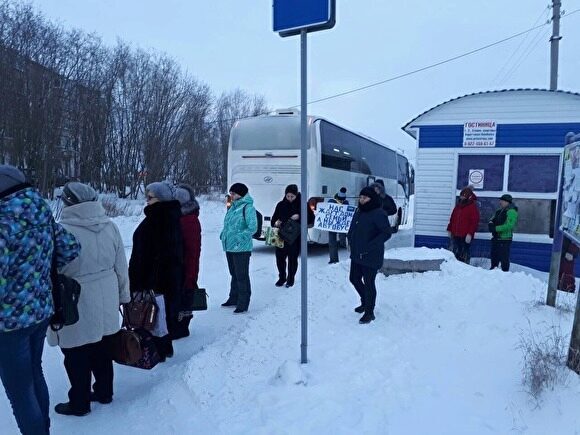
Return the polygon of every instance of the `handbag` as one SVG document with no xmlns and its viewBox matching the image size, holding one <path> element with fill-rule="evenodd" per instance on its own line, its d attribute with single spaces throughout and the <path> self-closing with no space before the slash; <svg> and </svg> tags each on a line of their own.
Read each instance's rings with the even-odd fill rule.
<svg viewBox="0 0 580 435">
<path fill-rule="evenodd" d="M 143 329 L 130 330 L 138 339 L 140 347 L 140 353 L 139 358 L 135 363 L 124 359 L 114 360 L 120 364 L 142 369 L 149 370 L 156 366 L 161 360 L 160 356 L 155 345 L 154 338 L 149 332 Z"/>
<path fill-rule="evenodd" d="M 283 248 L 284 246 L 284 242 L 279 236 L 279 232 L 278 228 L 268 227 L 267 226 L 265 233 L 265 244 L 268 246 L 273 246 L 279 248 Z"/>
<path fill-rule="evenodd" d="M 144 329 L 135 329 L 125 326 L 119 333 L 113 346 L 113 359 L 120 364 L 143 369 L 150 370 L 162 360 L 157 350 L 152 334 Z M 128 313 L 123 310 L 123 323 L 126 325 Z M 136 344 L 138 342 L 138 351 Z"/>
<path fill-rule="evenodd" d="M 140 336 L 134 331 L 122 328 L 114 336 L 113 334 L 111 346 L 111 356 L 114 361 L 120 364 L 129 365 L 137 363 L 142 357 L 142 353 Z"/>
<path fill-rule="evenodd" d="M 123 315 L 124 325 L 132 329 L 144 329 L 150 331 L 154 329 L 159 309 L 155 301 L 155 296 L 153 290 L 138 292 L 132 293 L 130 302 L 124 304 L 124 317 Z"/>
<path fill-rule="evenodd" d="M 189 315 L 194 311 L 202 311 L 207 310 L 207 294 L 205 289 L 199 288 L 190 289 L 184 290 L 182 297 L 182 306 L 180 312 L 181 318 L 185 317 Z"/>
<path fill-rule="evenodd" d="M 192 310 L 195 311 L 202 311 L 207 310 L 207 294 L 205 289 L 199 288 L 197 288 L 193 290 L 193 301 Z"/>
<path fill-rule="evenodd" d="M 53 231 L 53 251 L 51 269 L 52 297 L 53 301 L 54 313 L 51 317 L 50 322 L 50 326 L 53 331 L 59 331 L 65 326 L 69 326 L 78 322 L 79 318 L 78 305 L 81 289 L 80 283 L 74 279 L 62 274 L 58 273 L 56 258 L 56 237 Z"/>
<path fill-rule="evenodd" d="M 278 233 L 280 238 L 285 242 L 289 244 L 293 244 L 300 235 L 300 223 L 289 218 L 281 227 Z"/>
</svg>

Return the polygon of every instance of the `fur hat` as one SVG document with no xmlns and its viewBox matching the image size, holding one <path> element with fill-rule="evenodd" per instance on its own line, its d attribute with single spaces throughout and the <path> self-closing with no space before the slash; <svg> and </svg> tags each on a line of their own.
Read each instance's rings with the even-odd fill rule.
<svg viewBox="0 0 580 435">
<path fill-rule="evenodd" d="M 377 189 L 379 191 L 379 195 L 382 196 L 386 195 L 385 194 L 385 190 L 384 183 L 383 184 L 382 180 L 378 180 L 367 187 L 369 187 L 373 189 Z"/>
<path fill-rule="evenodd" d="M 237 194 L 243 197 L 248 193 L 248 188 L 245 184 L 241 183 L 235 183 L 230 187 L 229 191 Z"/>
<path fill-rule="evenodd" d="M 298 188 L 299 187 L 295 184 L 289 184 L 285 189 L 285 194 L 291 193 L 297 196 L 299 191 Z"/>
<path fill-rule="evenodd" d="M 146 191 L 154 194 L 157 199 L 161 202 L 171 201 L 175 199 L 175 187 L 166 181 L 160 182 L 153 182 L 146 186 Z"/>
<path fill-rule="evenodd" d="M 82 203 L 84 202 L 97 201 L 98 197 L 97 193 L 91 186 L 78 182 L 68 182 L 64 187 L 62 193 L 61 198 L 65 206 L 70 206 Z"/>
<path fill-rule="evenodd" d="M 460 192 L 460 196 L 462 196 L 468 200 L 473 200 L 475 199 L 475 195 L 471 186 L 466 186 L 468 187 L 464 187 Z"/>
<path fill-rule="evenodd" d="M 185 215 L 193 213 L 199 213 L 199 204 L 196 199 L 194 193 L 193 189 L 190 185 L 186 184 L 179 184 L 176 190 L 176 199 L 180 202 L 181 206 L 182 214 Z"/>
<path fill-rule="evenodd" d="M 26 182 L 24 174 L 19 170 L 15 167 L 10 165 L 0 165 L 0 192 L 3 192 L 18 185 Z"/>
<path fill-rule="evenodd" d="M 336 193 L 336 198 L 340 200 L 345 200 L 346 198 L 346 194 L 347 190 L 345 187 L 341 187 L 338 193 Z"/>
</svg>

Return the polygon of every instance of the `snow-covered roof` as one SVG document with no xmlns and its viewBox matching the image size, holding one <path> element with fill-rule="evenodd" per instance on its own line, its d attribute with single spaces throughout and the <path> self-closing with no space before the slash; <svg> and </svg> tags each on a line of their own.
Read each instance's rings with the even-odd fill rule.
<svg viewBox="0 0 580 435">
<path fill-rule="evenodd" d="M 569 95 L 575 97 L 579 97 L 578 100 L 580 103 L 580 93 L 570 91 L 541 89 L 539 88 L 519 88 L 515 89 L 490 90 L 472 93 L 450 99 L 435 106 L 425 111 L 408 122 L 401 128 L 415 139 L 416 133 L 414 129 L 415 125 L 419 124 L 421 120 L 434 111 L 442 107 L 459 100 L 471 97 L 494 94 L 519 93 L 527 93 L 550 94 Z"/>
</svg>

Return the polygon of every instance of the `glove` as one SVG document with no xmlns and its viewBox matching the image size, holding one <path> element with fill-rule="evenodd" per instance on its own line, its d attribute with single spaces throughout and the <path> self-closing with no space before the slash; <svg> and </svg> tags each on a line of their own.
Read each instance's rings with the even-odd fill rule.
<svg viewBox="0 0 580 435">
<path fill-rule="evenodd" d="M 565 254 L 565 259 L 568 261 L 572 261 L 574 257 L 573 256 L 572 254 L 568 252 L 568 253 Z"/>
<path fill-rule="evenodd" d="M 472 236 L 471 234 L 467 234 L 465 237 L 465 242 L 469 245 L 472 240 Z"/>
<path fill-rule="evenodd" d="M 497 231 L 495 230 L 496 226 L 494 223 L 490 221 L 488 224 L 488 228 L 490 233 L 494 233 Z"/>
</svg>

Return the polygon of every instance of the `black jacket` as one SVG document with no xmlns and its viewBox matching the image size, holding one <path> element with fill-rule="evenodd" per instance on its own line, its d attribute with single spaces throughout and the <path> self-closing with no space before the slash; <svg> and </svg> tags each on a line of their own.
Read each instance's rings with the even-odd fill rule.
<svg viewBox="0 0 580 435">
<path fill-rule="evenodd" d="M 183 243 L 180 223 L 181 207 L 178 201 L 169 201 L 167 202 L 158 202 L 145 207 L 144 212 L 146 217 L 139 225 L 133 235 L 133 247 L 129 265 L 130 290 L 133 292 L 152 289 L 158 294 L 163 294 L 169 296 L 175 295 L 181 290 L 184 277 L 183 256 Z"/>
<path fill-rule="evenodd" d="M 374 198 L 365 205 L 360 205 L 354 215 L 347 235 L 350 247 L 350 257 L 352 262 L 371 268 L 379 269 L 383 266 L 384 252 L 384 244 L 391 236 L 391 228 L 387 217 L 382 208 L 379 198 Z"/>
<path fill-rule="evenodd" d="M 274 212 L 271 218 L 271 225 L 274 226 L 275 222 L 279 220 L 284 224 L 292 215 L 296 214 L 300 215 L 300 205 L 301 197 L 299 193 L 296 199 L 292 202 L 287 201 L 285 198 L 277 204 Z M 314 224 L 315 217 L 314 214 L 307 204 L 307 225 L 310 226 Z M 299 242 L 300 238 L 298 238 L 295 243 Z M 301 219 L 296 222 L 300 223 Z"/>
</svg>

